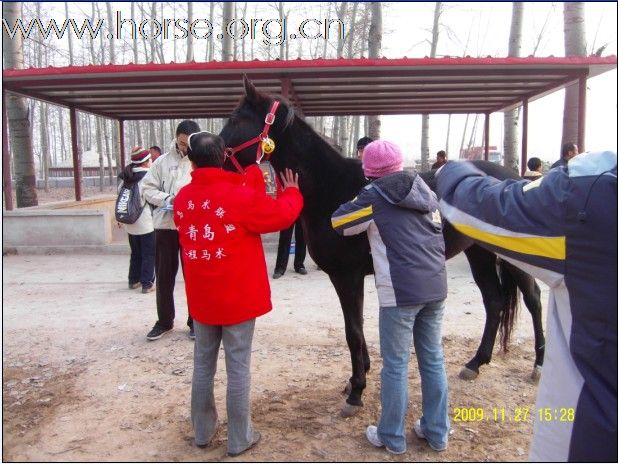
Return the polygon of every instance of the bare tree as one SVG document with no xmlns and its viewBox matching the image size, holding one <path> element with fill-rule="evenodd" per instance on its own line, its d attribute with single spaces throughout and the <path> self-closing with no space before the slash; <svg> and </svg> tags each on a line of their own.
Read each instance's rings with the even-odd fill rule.
<svg viewBox="0 0 618 464">
<path fill-rule="evenodd" d="M 519 109 L 514 109 L 504 113 L 504 166 L 512 169 L 518 172 L 519 148 Z M 517 57 L 521 56 L 521 46 L 523 22 L 524 6 L 524 2 L 513 2 L 508 56 Z"/>
<path fill-rule="evenodd" d="M 232 37 L 227 33 L 226 28 L 227 24 L 233 19 L 233 14 L 235 6 L 234 2 L 224 2 L 223 6 L 222 31 L 223 36 L 222 43 L 222 61 L 228 61 L 232 60 L 234 55 L 233 48 Z"/>
<path fill-rule="evenodd" d="M 40 146 L 40 164 L 42 176 L 44 180 L 44 191 L 49 192 L 49 141 L 48 104 L 41 102 L 36 102 L 39 108 L 39 124 Z M 47 54 L 46 46 L 41 42 L 37 42 L 34 50 L 35 56 L 33 61 L 36 63 L 37 67 L 42 68 L 47 65 L 47 57 L 43 58 Z M 42 18 L 41 5 L 38 1 L 35 5 L 37 17 Z"/>
<path fill-rule="evenodd" d="M 131 40 L 133 52 L 134 64 L 138 64 L 139 62 L 138 41 L 136 40 Z M 132 18 L 136 18 L 135 9 L 135 2 L 131 2 L 131 16 Z"/>
<path fill-rule="evenodd" d="M 368 54 L 370 59 L 375 59 L 379 58 L 381 52 L 382 34 L 382 4 L 378 2 L 370 2 L 371 16 L 371 21 L 368 36 Z M 371 115 L 367 117 L 368 125 L 368 136 L 375 140 L 380 138 L 380 130 L 381 122 L 378 115 Z"/>
<path fill-rule="evenodd" d="M 193 37 L 190 32 L 187 36 L 187 48 L 186 61 L 189 62 L 194 60 Z M 187 19 L 190 25 L 193 20 L 193 2 L 187 2 Z"/>
<path fill-rule="evenodd" d="M 10 139 L 10 144 L 13 155 L 17 207 L 37 206 L 38 202 L 36 187 L 36 178 L 31 135 L 31 124 L 29 111 L 24 99 L 14 94 L 6 94 L 6 108 Z M 23 47 L 23 41 L 20 34 L 16 34 L 11 40 L 6 34 L 3 38 L 3 47 L 4 69 L 20 69 L 24 68 Z M 21 2 L 3 4 L 3 15 L 9 24 L 14 24 L 21 15 L 22 6 Z"/>
<path fill-rule="evenodd" d="M 429 114 L 422 114 L 421 141 L 421 170 L 426 171 L 430 169 L 429 160 Z M 440 18 L 442 11 L 442 3 L 436 1 L 434 11 L 430 55 L 431 59 L 436 57 L 437 48 L 440 30 Z"/>
<path fill-rule="evenodd" d="M 585 2 L 565 2 L 563 11 L 564 17 L 564 34 L 565 56 L 586 56 L 585 17 Z M 579 92 L 578 85 L 576 84 L 566 88 L 565 94 L 563 120 L 562 144 L 570 142 L 576 142 L 578 137 Z"/>
<path fill-rule="evenodd" d="M 68 33 L 70 34 L 67 34 L 68 43 L 69 55 L 69 65 L 72 66 L 73 64 L 73 55 L 74 57 L 73 49 L 72 34 Z M 65 18 L 69 18 L 68 2 L 64 2 L 65 12 Z"/>
</svg>

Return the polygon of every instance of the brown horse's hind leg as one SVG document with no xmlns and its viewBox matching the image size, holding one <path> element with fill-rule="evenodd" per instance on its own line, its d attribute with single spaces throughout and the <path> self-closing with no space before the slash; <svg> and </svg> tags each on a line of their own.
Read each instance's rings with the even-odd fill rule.
<svg viewBox="0 0 618 464">
<path fill-rule="evenodd" d="M 349 380 L 351 387 L 349 394 L 341 414 L 345 416 L 355 415 L 363 405 L 362 394 L 366 386 L 366 371 L 365 360 L 368 356 L 363 330 L 364 275 L 358 272 L 348 271 L 345 273 L 329 275 L 339 297 L 344 316 L 346 337 L 352 361 L 352 375 Z"/>
</svg>

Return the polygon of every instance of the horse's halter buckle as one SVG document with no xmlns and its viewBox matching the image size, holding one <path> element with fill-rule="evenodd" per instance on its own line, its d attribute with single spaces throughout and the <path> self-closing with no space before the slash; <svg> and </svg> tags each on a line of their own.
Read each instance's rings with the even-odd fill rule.
<svg viewBox="0 0 618 464">
<path fill-rule="evenodd" d="M 225 155 L 232 162 L 235 167 L 241 174 L 245 174 L 245 171 L 237 160 L 235 154 L 257 143 L 256 159 L 256 163 L 260 164 L 265 155 L 268 160 L 274 149 L 274 141 L 268 137 L 269 130 L 275 120 L 275 114 L 280 102 L 275 100 L 273 102 L 269 111 L 265 117 L 265 124 L 261 133 L 257 136 L 235 147 L 231 148 L 227 147 L 225 150 Z M 266 144 L 268 148 L 264 149 L 264 144 Z"/>
</svg>

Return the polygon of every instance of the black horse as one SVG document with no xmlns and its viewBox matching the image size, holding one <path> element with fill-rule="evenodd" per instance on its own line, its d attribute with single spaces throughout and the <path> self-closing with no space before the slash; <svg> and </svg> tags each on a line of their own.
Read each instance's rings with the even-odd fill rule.
<svg viewBox="0 0 618 464">
<path fill-rule="evenodd" d="M 361 397 L 366 384 L 366 373 L 371 366 L 363 331 L 364 276 L 374 273 L 366 234 L 342 238 L 332 229 L 330 218 L 339 205 L 352 199 L 367 183 L 358 160 L 345 158 L 303 120 L 295 115 L 292 106 L 278 97 L 273 98 L 261 93 L 245 78 L 245 96 L 227 122 L 220 134 L 228 147 L 237 147 L 259 135 L 265 126 L 266 115 L 273 110 L 273 101 L 279 102 L 269 134 L 277 145 L 271 161 L 277 173 L 288 167 L 298 172 L 300 185 L 305 202 L 301 220 L 309 253 L 318 266 L 327 273 L 337 292 L 344 315 L 346 338 L 351 355 L 352 373 L 348 386 L 349 394 L 342 414 L 347 416 L 356 413 L 363 403 Z M 533 278 L 478 246 L 446 223 L 444 231 L 448 259 L 462 251 L 467 255 L 475 281 L 481 290 L 486 311 L 486 322 L 483 336 L 476 354 L 459 374 L 465 378 L 475 378 L 479 372 L 479 366 L 490 362 L 497 331 L 501 328 L 501 346 L 506 349 L 517 306 L 517 286 L 522 291 L 526 305 L 532 314 L 536 341 L 536 356 L 533 376 L 537 377 L 544 356 L 544 340 L 541 318 L 540 290 Z M 257 142 L 235 153 L 236 161 L 244 167 L 256 162 Z M 507 170 L 490 162 L 478 165 L 489 174 L 499 178 L 515 177 Z M 423 175 L 431 186 L 433 176 L 429 173 Z M 234 164 L 228 159 L 226 169 L 235 170 Z"/>
</svg>

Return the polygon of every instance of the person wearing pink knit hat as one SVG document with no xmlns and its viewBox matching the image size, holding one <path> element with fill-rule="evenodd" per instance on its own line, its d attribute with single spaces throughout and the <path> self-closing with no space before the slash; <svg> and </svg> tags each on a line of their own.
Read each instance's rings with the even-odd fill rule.
<svg viewBox="0 0 618 464">
<path fill-rule="evenodd" d="M 442 224 L 436 195 L 416 172 L 403 170 L 403 154 L 396 144 L 382 139 L 366 145 L 362 160 L 364 174 L 371 182 L 351 201 L 340 206 L 331 218 L 333 228 L 342 236 L 351 236 L 366 232 L 370 244 L 380 309 L 379 314 L 380 351 L 383 362 L 381 374 L 381 415 L 377 426 L 371 424 L 366 431 L 367 439 L 373 446 L 386 448 L 392 454 L 404 454 L 407 448 L 405 422 L 408 405 L 408 365 L 410 354 L 410 344 L 414 342 L 421 380 L 422 408 L 413 428 L 418 437 L 424 439 L 433 450 L 440 451 L 447 449 L 449 432 L 448 403 L 448 387 L 441 341 L 441 327 L 447 293 L 444 240 L 442 234 Z"/>
<path fill-rule="evenodd" d="M 403 167 L 403 156 L 399 147 L 395 144 L 391 142 L 383 140 L 377 140 L 368 144 L 364 149 L 362 163 L 365 176 L 370 179 L 376 179 L 397 172 L 402 171 Z"/>
</svg>

